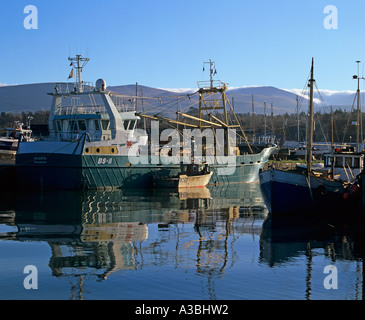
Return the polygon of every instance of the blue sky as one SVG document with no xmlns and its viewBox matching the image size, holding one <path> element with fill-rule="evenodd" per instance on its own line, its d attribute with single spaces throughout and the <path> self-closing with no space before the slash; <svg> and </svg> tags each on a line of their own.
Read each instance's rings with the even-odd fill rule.
<svg viewBox="0 0 365 320">
<path fill-rule="evenodd" d="M 135 0 L 131 1 L 111 0 L 96 1 L 92 0 L 17 0 L 3 2 L 0 11 L 1 43 L 0 58 L 0 84 L 15 84 L 66 81 L 70 70 L 67 58 L 76 54 L 86 55 L 91 59 L 83 74 L 83 80 L 95 82 L 100 76 L 110 85 L 139 84 L 148 86 L 166 88 L 195 88 L 198 80 L 208 80 L 208 72 L 202 73 L 203 61 L 215 60 L 217 71 L 216 78 L 228 83 L 233 87 L 257 85 L 266 85 L 289 89 L 302 89 L 308 77 L 311 59 L 315 57 L 315 78 L 320 89 L 337 90 L 356 90 L 356 83 L 351 76 L 357 72 L 356 60 L 365 61 L 365 0 L 309 0 L 305 1 L 285 0 L 227 0 L 223 2 L 214 0 Z M 24 7 L 30 4 L 38 8 L 38 29 L 25 30 L 23 23 L 25 18 Z M 336 5 L 338 17 L 338 29 L 327 30 L 322 23 L 328 14 L 323 12 L 327 5 Z M 362 62 L 360 72 L 364 69 Z"/>
</svg>

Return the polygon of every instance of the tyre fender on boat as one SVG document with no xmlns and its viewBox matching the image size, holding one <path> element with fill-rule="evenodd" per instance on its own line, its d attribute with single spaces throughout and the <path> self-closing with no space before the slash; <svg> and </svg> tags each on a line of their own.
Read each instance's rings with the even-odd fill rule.
<svg viewBox="0 0 365 320">
<path fill-rule="evenodd" d="M 326 195 L 327 194 L 327 190 L 325 186 L 323 185 L 319 185 L 317 188 L 318 193 L 322 196 Z"/>
</svg>

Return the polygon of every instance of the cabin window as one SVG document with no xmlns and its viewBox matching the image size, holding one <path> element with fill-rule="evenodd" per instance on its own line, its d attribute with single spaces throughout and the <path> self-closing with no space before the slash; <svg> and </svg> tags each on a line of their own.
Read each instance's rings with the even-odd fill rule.
<svg viewBox="0 0 365 320">
<path fill-rule="evenodd" d="M 78 122 L 79 130 L 82 131 L 86 131 L 86 124 L 85 120 L 79 120 Z"/>
<path fill-rule="evenodd" d="M 345 157 L 345 167 L 352 167 L 352 158 L 348 157 Z"/>
<path fill-rule="evenodd" d="M 95 128 L 97 131 L 100 130 L 99 121 L 97 120 L 95 120 L 94 124 L 95 122 Z"/>
<path fill-rule="evenodd" d="M 57 131 L 60 132 L 62 131 L 62 127 L 61 122 L 59 119 L 57 122 L 56 120 Z"/>
<path fill-rule="evenodd" d="M 69 124 L 69 129 L 72 133 L 72 131 L 77 131 L 77 126 L 75 121 L 73 120 L 71 120 Z"/>
<path fill-rule="evenodd" d="M 334 158 L 332 157 L 326 157 L 326 159 L 325 157 L 326 161 L 325 165 L 327 166 L 331 166 L 334 161 Z"/>
<path fill-rule="evenodd" d="M 335 160 L 335 166 L 338 167 L 343 167 L 343 161 L 342 157 L 336 157 Z"/>
<path fill-rule="evenodd" d="M 130 120 L 129 130 L 133 130 L 135 126 L 136 122 L 136 120 L 132 120 L 131 122 Z"/>
<path fill-rule="evenodd" d="M 124 129 L 127 130 L 128 130 L 129 125 L 130 121 L 123 121 Z"/>
<path fill-rule="evenodd" d="M 101 120 L 102 129 L 104 130 L 108 130 L 109 124 L 109 120 Z"/>
<path fill-rule="evenodd" d="M 354 158 L 354 168 L 360 168 L 360 158 Z"/>
</svg>

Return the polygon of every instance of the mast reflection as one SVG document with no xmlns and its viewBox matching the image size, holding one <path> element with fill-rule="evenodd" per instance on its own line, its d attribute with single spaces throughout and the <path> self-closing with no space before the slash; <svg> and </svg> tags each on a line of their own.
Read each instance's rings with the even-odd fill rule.
<svg viewBox="0 0 365 320">
<path fill-rule="evenodd" d="M 104 280 L 117 271 L 141 270 L 145 267 L 171 264 L 177 267 L 194 267 L 197 273 L 205 276 L 207 280 L 209 296 L 215 298 L 214 279 L 220 276 L 237 261 L 238 254 L 232 245 L 240 234 L 247 233 L 259 237 L 262 222 L 267 213 L 258 184 L 243 184 L 238 187 L 214 187 L 177 193 L 170 190 L 120 190 L 110 191 L 20 192 L 15 194 L 13 198 L 5 197 L 0 218 L 0 223 L 12 227 L 14 231 L 0 234 L 0 240 L 29 241 L 44 241 L 52 248 L 48 264 L 53 276 L 71 278 L 71 298 L 82 299 L 84 288 L 84 279 Z"/>
</svg>

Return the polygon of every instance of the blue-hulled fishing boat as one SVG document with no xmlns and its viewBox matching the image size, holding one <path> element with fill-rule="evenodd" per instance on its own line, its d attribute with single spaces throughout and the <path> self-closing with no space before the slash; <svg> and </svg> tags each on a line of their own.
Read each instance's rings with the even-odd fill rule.
<svg viewBox="0 0 365 320">
<path fill-rule="evenodd" d="M 102 79 L 97 80 L 94 87 L 81 81 L 81 72 L 87 58 L 78 57 L 70 59 L 75 65 L 77 79 L 74 88 L 69 89 L 67 84 L 58 84 L 52 94 L 52 102 L 48 124 L 50 137 L 30 142 L 20 142 L 16 158 L 16 168 L 18 185 L 23 188 L 48 189 L 81 189 L 142 188 L 153 187 L 158 180 L 179 176 L 182 166 L 189 162 L 192 156 L 185 157 L 179 153 L 169 155 L 177 144 L 180 150 L 180 143 L 161 148 L 158 128 L 157 138 L 141 129 L 137 129 L 137 122 L 142 118 L 133 107 L 124 105 L 121 98 L 106 89 L 106 82 Z M 240 154 L 237 148 L 230 144 L 229 124 L 221 120 L 208 120 L 181 113 L 181 116 L 189 117 L 198 123 L 192 127 L 202 129 L 204 124 L 209 124 L 215 128 L 221 128 L 225 141 L 219 145 L 225 153 L 218 153 L 218 144 L 215 140 L 211 145 L 204 145 L 213 149 L 213 153 L 208 154 L 205 148 L 203 153 L 193 155 L 195 163 L 208 164 L 212 173 L 209 183 L 216 185 L 258 181 L 258 174 L 276 147 L 272 146 L 255 153 Z M 200 111 L 207 110 L 203 95 L 219 93 L 222 97 L 223 113 L 227 117 L 225 89 L 227 89 L 226 83 L 216 82 L 211 79 L 208 85 L 204 84 L 198 88 Z M 150 117 L 157 120 L 160 118 Z"/>
</svg>

